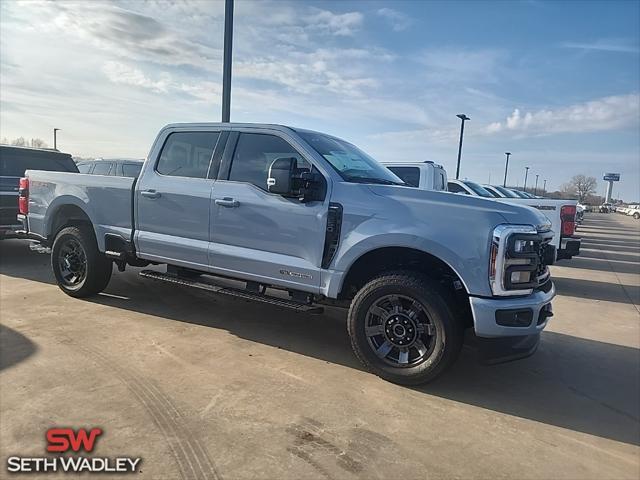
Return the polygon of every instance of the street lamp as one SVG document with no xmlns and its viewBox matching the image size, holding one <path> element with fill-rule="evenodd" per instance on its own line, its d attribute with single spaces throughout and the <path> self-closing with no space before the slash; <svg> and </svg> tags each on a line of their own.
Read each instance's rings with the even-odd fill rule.
<svg viewBox="0 0 640 480">
<path fill-rule="evenodd" d="M 57 131 L 61 130 L 58 128 L 54 128 L 53 131 L 53 146 L 57 151 Z"/>
<path fill-rule="evenodd" d="M 534 191 L 534 195 L 537 195 L 537 190 L 539 174 L 536 174 L 536 178 Z"/>
<path fill-rule="evenodd" d="M 232 61 L 233 16 L 234 0 L 225 0 L 225 19 L 224 34 L 223 57 L 223 81 L 222 104 L 222 122 L 230 122 L 231 85 Z"/>
<path fill-rule="evenodd" d="M 503 187 L 506 187 L 507 175 L 508 168 L 509 158 L 511 154 L 510 152 L 505 152 L 506 158 L 505 171 L 504 176 Z"/>
<path fill-rule="evenodd" d="M 544 178 L 543 189 L 544 194 L 546 194 L 546 186 L 547 180 L 545 179 Z"/>
<path fill-rule="evenodd" d="M 469 120 L 471 119 L 464 114 L 458 114 L 457 117 L 461 119 L 461 126 L 459 144 L 458 156 L 457 160 L 456 179 L 459 179 L 460 162 L 463 138 L 464 126 L 465 121 Z"/>
<path fill-rule="evenodd" d="M 523 189 L 526 193 L 526 187 L 528 174 L 528 170 L 531 168 L 527 166 L 525 168 L 525 172 L 524 185 Z"/>
</svg>

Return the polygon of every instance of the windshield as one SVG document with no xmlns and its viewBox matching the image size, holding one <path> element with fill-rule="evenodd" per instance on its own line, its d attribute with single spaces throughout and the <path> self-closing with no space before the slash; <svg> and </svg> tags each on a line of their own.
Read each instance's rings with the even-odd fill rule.
<svg viewBox="0 0 640 480">
<path fill-rule="evenodd" d="M 392 172 L 355 146 L 345 141 L 325 135 L 313 132 L 298 132 L 303 139 L 316 151 L 326 159 L 345 181 L 356 183 L 372 183 L 394 185 L 406 185 L 403 181 Z"/>
<path fill-rule="evenodd" d="M 474 182 L 470 181 L 464 181 L 463 183 L 466 185 L 478 195 L 484 197 L 491 198 L 495 198 L 490 192 L 480 185 Z"/>
<path fill-rule="evenodd" d="M 503 187 L 497 186 L 492 187 L 494 188 L 504 195 L 508 198 L 520 198 L 515 193 L 510 190 Z"/>
</svg>

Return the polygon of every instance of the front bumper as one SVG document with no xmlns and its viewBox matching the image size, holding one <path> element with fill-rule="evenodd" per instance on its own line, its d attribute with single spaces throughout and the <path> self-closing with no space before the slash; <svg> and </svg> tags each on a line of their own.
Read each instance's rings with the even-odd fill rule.
<svg viewBox="0 0 640 480">
<path fill-rule="evenodd" d="M 488 338 L 505 337 L 514 337 L 539 334 L 546 326 L 551 315 L 551 302 L 556 294 L 555 287 L 552 283 L 547 292 L 539 290 L 525 297 L 507 297 L 497 298 L 469 297 L 473 317 L 475 336 Z M 530 312 L 531 320 L 529 325 L 515 326 L 508 326 L 502 321 L 498 324 L 497 314 L 512 311 Z M 521 317 L 526 318 L 527 314 Z"/>
<path fill-rule="evenodd" d="M 538 291 L 526 297 L 514 298 L 490 298 L 470 297 L 471 308 L 474 321 L 473 343 L 477 348 L 479 362 L 491 364 L 506 362 L 527 357 L 533 354 L 538 347 L 541 331 L 545 328 L 552 313 L 551 302 L 556 294 L 555 287 L 552 283 L 548 292 Z M 503 324 L 505 318 L 509 318 L 513 312 L 531 312 L 521 317 L 527 320 L 530 314 L 531 321 L 529 325 L 517 326 L 506 326 L 498 323 L 498 317 Z M 519 319 L 512 314 L 511 318 Z"/>
</svg>

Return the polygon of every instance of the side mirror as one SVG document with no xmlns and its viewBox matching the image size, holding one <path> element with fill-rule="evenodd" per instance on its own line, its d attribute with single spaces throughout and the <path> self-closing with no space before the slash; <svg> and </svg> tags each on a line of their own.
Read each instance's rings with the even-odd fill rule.
<svg viewBox="0 0 640 480">
<path fill-rule="evenodd" d="M 286 196 L 292 196 L 294 193 L 294 179 L 297 168 L 297 158 L 277 158 L 271 163 L 267 180 L 267 187 L 269 192 Z"/>
</svg>

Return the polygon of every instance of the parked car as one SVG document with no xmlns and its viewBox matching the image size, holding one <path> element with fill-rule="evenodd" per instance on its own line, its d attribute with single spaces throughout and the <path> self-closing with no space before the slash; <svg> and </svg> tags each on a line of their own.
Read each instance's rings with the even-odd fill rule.
<svg viewBox="0 0 640 480">
<path fill-rule="evenodd" d="M 84 173 L 98 175 L 102 175 L 121 176 L 137 178 L 141 170 L 144 161 L 135 159 L 98 159 L 96 160 L 90 160 L 79 162 L 77 166 L 80 173 Z"/>
<path fill-rule="evenodd" d="M 468 195 L 477 196 L 493 199 L 494 195 L 478 183 L 467 180 L 448 180 L 448 191 L 454 193 L 459 193 Z M 427 189 L 425 185 L 424 185 L 418 188 Z"/>
<path fill-rule="evenodd" d="M 446 171 L 442 166 L 431 161 L 424 161 L 422 162 L 415 162 L 399 163 L 383 162 L 384 165 L 409 186 L 416 187 L 421 184 L 430 186 L 429 190 L 439 191 L 443 191 L 447 190 L 447 176 Z"/>
<path fill-rule="evenodd" d="M 521 198 L 520 196 L 516 195 L 516 193 L 511 190 L 504 187 L 498 186 L 486 185 L 486 184 L 482 186 L 488 191 L 493 194 L 494 198 Z"/>
<path fill-rule="evenodd" d="M 553 239 L 552 244 L 555 248 L 555 255 L 554 260 L 569 259 L 579 254 L 581 243 L 581 239 L 575 235 L 577 207 L 577 202 L 573 200 L 539 199 L 535 198 L 531 199 L 518 197 L 513 190 L 502 187 L 495 187 L 487 188 L 469 180 L 449 180 L 449 192 L 493 198 L 497 201 L 528 205 L 541 211 L 551 222 L 553 231 L 557 233 Z"/>
<path fill-rule="evenodd" d="M 636 219 L 640 219 L 640 205 L 636 204 L 632 204 L 627 207 L 625 211 L 625 215 L 632 216 Z"/>
<path fill-rule="evenodd" d="M 16 236 L 16 231 L 21 229 L 22 225 L 18 220 L 18 195 L 20 178 L 24 176 L 26 170 L 31 169 L 50 171 L 77 172 L 77 168 L 70 155 L 56 150 L 0 145 L 0 239 Z"/>
<path fill-rule="evenodd" d="M 52 271 L 61 290 L 72 297 L 86 297 L 104 290 L 112 274 L 112 261 L 122 270 L 128 265 L 167 264 L 167 273 L 143 269 L 143 277 L 273 304 L 305 312 L 316 311 L 325 302 L 349 308 L 348 331 L 355 354 L 373 372 L 390 381 L 410 385 L 428 382 L 442 373 L 458 357 L 465 328 L 473 330 L 485 359 L 492 361 L 517 358 L 532 354 L 552 312 L 551 304 L 555 291 L 547 265 L 552 234 L 548 218 L 532 208 L 469 196 L 459 196 L 407 187 L 397 176 L 356 147 L 339 138 L 311 131 L 270 124 L 172 124 L 160 130 L 137 181 L 131 178 L 29 171 L 21 181 L 22 217 L 26 231 L 51 250 Z M 245 281 L 245 289 L 232 288 L 216 282 L 216 275 Z M 288 293 L 290 299 L 276 295 L 278 290 Z"/>
<path fill-rule="evenodd" d="M 603 203 L 599 208 L 599 212 L 602 213 L 610 213 L 614 210 L 612 210 L 612 205 L 609 203 Z"/>
</svg>

